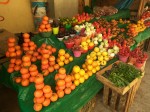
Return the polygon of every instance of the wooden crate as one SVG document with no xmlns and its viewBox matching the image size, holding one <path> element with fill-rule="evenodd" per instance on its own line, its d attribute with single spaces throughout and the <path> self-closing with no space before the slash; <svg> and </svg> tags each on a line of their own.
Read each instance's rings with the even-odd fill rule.
<svg viewBox="0 0 150 112">
<path fill-rule="evenodd" d="M 96 96 L 94 96 L 87 104 L 83 106 L 81 110 L 78 112 L 93 112 L 94 106 L 95 108 L 96 100 Z"/>
<path fill-rule="evenodd" d="M 140 85 L 141 81 L 144 74 L 144 71 L 143 74 L 141 77 L 141 78 L 137 78 L 131 82 L 128 86 L 120 88 L 115 86 L 115 85 L 106 78 L 103 76 L 102 75 L 106 70 L 110 70 L 111 69 L 113 64 L 109 66 L 100 71 L 96 74 L 97 79 L 103 83 L 104 84 L 103 97 L 103 104 L 108 107 L 113 111 L 116 112 L 128 112 L 129 108 L 133 102 L 133 100 L 135 96 L 136 92 L 138 89 Z M 118 63 L 119 63 L 119 61 L 115 62 Z"/>
</svg>

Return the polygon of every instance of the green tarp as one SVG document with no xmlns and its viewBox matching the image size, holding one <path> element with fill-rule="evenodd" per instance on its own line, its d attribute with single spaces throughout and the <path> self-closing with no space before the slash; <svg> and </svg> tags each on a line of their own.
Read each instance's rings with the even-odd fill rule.
<svg viewBox="0 0 150 112">
<path fill-rule="evenodd" d="M 47 107 L 43 108 L 41 112 L 75 112 L 78 110 L 85 104 L 93 97 L 96 95 L 96 94 L 103 86 L 100 82 L 96 80 L 95 74 L 89 78 L 89 79 L 82 84 L 77 87 L 70 95 L 67 95 L 61 99 L 60 98 L 57 102 L 51 103 L 51 105 Z M 18 92 L 18 99 L 20 108 L 22 112 L 34 112 L 33 107 L 33 94 L 35 90 L 34 83 L 33 83 L 27 87 L 22 87 L 21 85 L 17 84 L 13 81 L 13 78 L 20 75 L 20 73 L 19 72 L 15 72 L 11 74 L 7 73 L 7 68 L 8 64 L 6 64 L 2 67 L 2 71 L 0 73 L 0 82 L 7 86 L 12 88 Z M 52 36 L 49 38 L 43 38 L 38 35 L 33 38 L 33 39 L 38 46 L 42 45 L 41 44 L 41 43 L 45 43 L 50 44 L 59 49 L 60 48 L 64 47 L 63 43 L 62 42 L 56 43 L 59 41 L 53 36 Z M 80 58 L 74 58 L 74 61 L 64 67 L 67 69 L 67 73 L 70 73 L 74 65 L 82 65 L 84 62 L 88 53 L 87 54 L 83 54 Z M 44 83 L 45 81 L 45 84 L 51 85 L 53 89 L 55 86 L 54 77 L 56 73 L 56 71 L 45 77 Z M 114 60 L 109 61 L 108 65 L 111 63 L 115 62 L 117 59 L 117 58 L 112 59 Z M 39 65 L 39 63 L 35 63 L 38 65 Z"/>
</svg>

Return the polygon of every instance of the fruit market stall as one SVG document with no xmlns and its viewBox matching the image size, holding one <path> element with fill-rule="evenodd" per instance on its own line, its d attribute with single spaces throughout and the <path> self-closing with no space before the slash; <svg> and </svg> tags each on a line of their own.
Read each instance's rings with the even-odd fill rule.
<svg viewBox="0 0 150 112">
<path fill-rule="evenodd" d="M 148 38 L 150 30 L 144 25 L 143 20 L 140 20 L 135 23 L 133 23 L 128 20 L 123 20 L 115 16 L 111 17 L 107 20 L 102 18 L 93 20 L 93 16 L 86 13 L 73 17 L 68 23 L 68 19 L 64 21 L 59 25 L 54 21 L 52 25 L 48 23 L 49 18 L 45 15 L 39 27 L 39 33 L 32 37 L 27 33 L 22 34 L 23 40 L 22 47 L 16 44 L 16 40 L 11 36 L 8 40 L 8 49 L 6 53 L 6 57 L 10 58 L 10 62 L 4 64 L 0 73 L 0 82 L 8 87 L 13 89 L 18 92 L 18 99 L 21 111 L 24 112 L 28 111 L 30 112 L 35 111 L 48 112 L 46 111 L 65 112 L 72 112 L 77 111 L 83 106 L 92 98 L 96 95 L 99 90 L 103 87 L 103 84 L 96 80 L 95 73 L 118 60 L 118 56 L 121 61 L 125 62 L 132 57 L 137 59 L 131 61 L 139 70 L 146 60 L 148 56 L 137 48 L 136 48 L 138 43 Z M 129 51 L 132 49 L 134 51 Z"/>
</svg>

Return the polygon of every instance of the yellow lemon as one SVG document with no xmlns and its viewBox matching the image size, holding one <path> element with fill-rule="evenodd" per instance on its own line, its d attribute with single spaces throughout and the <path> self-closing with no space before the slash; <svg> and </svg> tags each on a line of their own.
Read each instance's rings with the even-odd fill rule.
<svg viewBox="0 0 150 112">
<path fill-rule="evenodd" d="M 76 65 L 73 67 L 73 72 L 76 73 L 78 73 L 80 71 L 80 67 Z"/>
<path fill-rule="evenodd" d="M 79 80 L 75 80 L 74 83 L 77 87 L 80 83 Z"/>
<path fill-rule="evenodd" d="M 88 38 L 86 42 L 89 43 L 92 41 L 89 39 Z"/>
<path fill-rule="evenodd" d="M 104 56 L 107 56 L 109 54 L 106 52 L 102 52 L 103 57 Z"/>
<path fill-rule="evenodd" d="M 86 66 L 84 63 L 82 66 L 83 69 L 87 67 Z"/>
<path fill-rule="evenodd" d="M 80 78 L 80 74 L 79 73 L 75 73 L 77 74 L 74 74 L 75 79 L 79 79 Z"/>
<path fill-rule="evenodd" d="M 96 68 L 93 68 L 92 71 L 92 73 L 96 73 Z"/>
<path fill-rule="evenodd" d="M 72 60 L 73 62 L 73 57 L 71 55 L 69 58 L 70 63 Z"/>
<path fill-rule="evenodd" d="M 101 65 L 105 66 L 107 62 L 106 61 L 102 61 L 101 64 Z"/>
<path fill-rule="evenodd" d="M 98 59 L 99 61 L 103 61 L 103 56 L 99 56 Z"/>
<path fill-rule="evenodd" d="M 90 57 L 90 55 L 87 55 L 87 59 L 91 58 Z"/>
<path fill-rule="evenodd" d="M 60 61 L 64 61 L 65 59 L 65 57 L 63 56 L 61 56 L 59 57 Z"/>
<path fill-rule="evenodd" d="M 82 76 L 84 76 L 85 72 L 83 69 L 80 69 L 79 74 Z"/>
<path fill-rule="evenodd" d="M 89 77 L 90 76 L 86 73 L 84 76 L 84 77 L 86 81 Z"/>
<path fill-rule="evenodd" d="M 81 45 L 83 46 L 87 46 L 87 43 L 86 42 L 82 42 Z"/>
<path fill-rule="evenodd" d="M 85 81 L 84 77 L 80 77 L 79 82 L 82 83 Z"/>
<path fill-rule="evenodd" d="M 69 59 L 65 59 L 64 63 L 67 64 L 69 64 Z"/>
<path fill-rule="evenodd" d="M 92 74 L 92 71 L 88 71 L 87 74 L 90 76 L 92 76 L 93 72 Z"/>
<path fill-rule="evenodd" d="M 100 70 L 100 66 L 97 66 L 96 69 L 96 71 L 99 71 Z"/>
<path fill-rule="evenodd" d="M 106 61 L 110 60 L 109 59 L 109 57 L 105 56 L 104 59 Z"/>
<path fill-rule="evenodd" d="M 96 55 L 99 56 L 101 55 L 101 52 L 97 52 Z"/>
<path fill-rule="evenodd" d="M 60 54 L 58 55 L 65 55 L 65 50 L 64 49 L 60 49 L 58 53 Z"/>
<path fill-rule="evenodd" d="M 93 60 L 91 59 L 87 59 L 87 63 L 90 64 L 92 64 Z"/>
<path fill-rule="evenodd" d="M 98 47 L 95 47 L 94 50 L 96 53 L 100 51 Z"/>
<path fill-rule="evenodd" d="M 60 61 L 59 63 L 58 61 L 59 66 L 64 66 L 64 62 Z"/>
<path fill-rule="evenodd" d="M 93 68 L 92 65 L 88 65 L 87 68 L 90 72 Z"/>
<path fill-rule="evenodd" d="M 93 60 L 97 60 L 97 56 L 95 56 L 94 55 Z"/>
</svg>

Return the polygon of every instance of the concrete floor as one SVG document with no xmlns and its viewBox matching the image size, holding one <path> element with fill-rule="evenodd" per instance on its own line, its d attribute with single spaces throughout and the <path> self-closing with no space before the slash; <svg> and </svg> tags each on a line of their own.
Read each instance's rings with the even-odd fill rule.
<svg viewBox="0 0 150 112">
<path fill-rule="evenodd" d="M 150 57 L 148 61 L 147 60 L 145 71 L 146 71 L 145 75 L 143 79 L 140 87 L 136 94 L 134 102 L 132 106 L 131 107 L 129 112 L 150 112 L 150 88 L 149 90 L 150 86 Z M 20 112 L 20 111 L 17 101 L 17 95 L 15 91 L 14 93 L 14 91 L 10 89 L 0 85 L 0 112 Z M 94 112 L 111 112 L 110 110 L 105 107 L 104 106 L 102 103 L 102 90 L 97 96 L 96 106 L 95 107 L 93 111 Z"/>
</svg>

